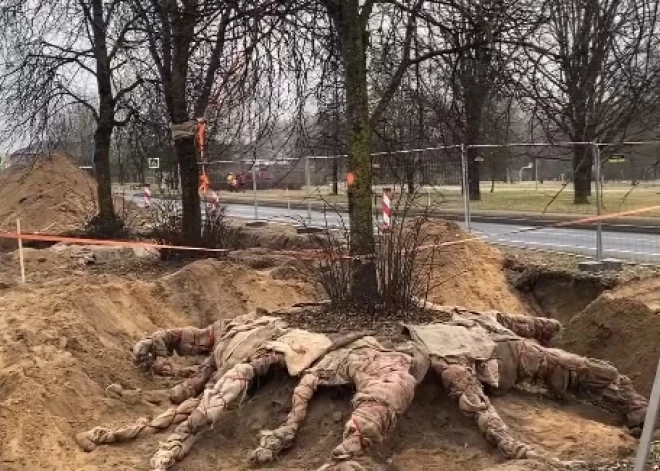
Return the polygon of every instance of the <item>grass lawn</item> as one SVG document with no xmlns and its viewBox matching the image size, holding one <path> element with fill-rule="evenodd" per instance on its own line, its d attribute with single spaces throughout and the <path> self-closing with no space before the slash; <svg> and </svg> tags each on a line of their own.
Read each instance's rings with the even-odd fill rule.
<svg viewBox="0 0 660 471">
<path fill-rule="evenodd" d="M 481 186 L 482 201 L 471 201 L 472 211 L 503 211 L 538 214 L 543 213 L 583 214 L 587 215 L 596 214 L 595 193 L 590 198 L 590 204 L 582 205 L 573 204 L 573 185 L 566 186 L 556 199 L 552 201 L 562 187 L 559 182 L 548 182 L 536 185 L 532 182 L 509 184 L 497 183 L 492 194 L 490 182 L 483 182 Z M 618 183 L 606 183 L 603 195 L 602 213 L 613 213 L 653 206 L 660 206 L 660 186 L 640 185 L 627 194 L 632 188 L 630 184 Z M 330 185 L 312 188 L 310 193 L 307 189 L 286 191 L 280 189 L 258 190 L 258 200 L 264 203 L 270 201 L 298 203 L 310 200 L 319 202 L 326 201 L 330 204 L 347 204 L 346 193 L 335 195 L 330 194 Z M 463 206 L 463 197 L 459 186 L 425 186 L 419 189 L 415 197 L 418 206 L 452 210 L 461 210 Z M 254 197 L 251 188 L 239 193 L 230 193 L 226 191 L 218 191 L 220 199 L 244 200 L 251 203 Z M 660 209 L 639 214 L 640 217 L 660 217 Z M 401 193 L 397 187 L 392 203 L 396 205 Z M 374 190 L 380 195 L 381 187 Z M 377 196 L 377 203 L 381 199 Z"/>
<path fill-rule="evenodd" d="M 482 184 L 482 200 L 470 202 L 473 211 L 492 210 L 539 213 L 596 214 L 595 193 L 590 199 L 590 205 L 573 205 L 573 193 L 572 186 L 568 186 L 555 198 L 561 188 L 560 184 L 554 182 L 539 185 L 537 190 L 533 184 L 497 184 L 493 193 L 490 193 L 490 184 Z M 629 193 L 631 186 L 623 184 L 609 184 L 604 189 L 602 207 L 602 213 L 613 213 L 653 206 L 660 206 L 660 187 L 638 186 Z M 425 207 L 429 206 L 441 209 L 463 209 L 463 197 L 459 188 L 449 187 L 423 187 L 416 196 L 416 204 Z M 297 191 L 265 190 L 259 192 L 259 199 L 265 201 L 269 199 L 281 201 L 287 199 L 293 202 L 307 201 L 308 193 L 303 190 Z M 322 188 L 311 195 L 311 199 L 317 201 L 325 200 L 332 204 L 337 203 L 346 203 L 346 194 L 333 195 L 325 193 L 326 189 Z M 646 213 L 640 213 L 640 216 L 651 216 L 660 217 L 660 209 Z M 247 191 L 240 196 L 252 199 L 252 194 Z M 394 196 L 393 204 L 396 205 L 399 193 Z"/>
</svg>

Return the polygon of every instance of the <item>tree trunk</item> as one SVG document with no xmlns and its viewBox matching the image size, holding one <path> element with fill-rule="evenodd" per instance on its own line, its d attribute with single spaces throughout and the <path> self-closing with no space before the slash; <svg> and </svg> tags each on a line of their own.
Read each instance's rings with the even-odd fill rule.
<svg viewBox="0 0 660 471">
<path fill-rule="evenodd" d="M 94 166 L 97 185 L 98 213 L 91 222 L 99 232 L 108 236 L 113 236 L 121 228 L 122 223 L 116 216 L 112 199 L 110 153 L 111 139 L 115 124 L 114 116 L 115 110 L 115 101 L 112 88 L 110 60 L 108 55 L 106 37 L 107 33 L 104 17 L 104 5 L 102 0 L 93 0 L 91 4 L 92 16 L 92 26 L 94 41 L 94 56 L 96 67 L 96 82 L 99 99 L 99 109 L 94 138 Z"/>
<path fill-rule="evenodd" d="M 592 159 L 591 150 L 585 146 L 574 146 L 573 153 L 573 161 L 574 193 L 574 204 L 589 204 L 589 197 L 591 194 L 591 175 Z"/>
<path fill-rule="evenodd" d="M 350 252 L 352 256 L 364 256 L 355 262 L 352 283 L 352 297 L 354 302 L 371 307 L 377 302 L 378 294 L 376 267 L 372 256 L 375 252 L 374 226 L 372 206 L 372 172 L 370 150 L 371 143 L 370 118 L 367 85 L 366 49 L 368 38 L 365 25 L 360 18 L 360 0 L 343 0 L 327 4 L 329 13 L 334 23 L 339 36 L 339 44 L 344 65 L 344 77 L 346 93 L 348 140 L 349 170 L 355 178 L 354 183 L 348 189 L 348 195 L 350 226 Z"/>
<path fill-rule="evenodd" d="M 468 146 L 476 144 L 480 141 L 481 129 L 481 110 L 482 104 L 478 97 L 473 97 L 470 99 L 466 99 L 465 141 Z M 468 147 L 466 151 L 467 155 L 468 188 L 470 201 L 478 201 L 481 199 L 480 188 L 480 162 L 475 161 L 479 154 L 479 149 Z"/>
<path fill-rule="evenodd" d="M 116 148 L 117 159 L 118 171 L 118 178 L 120 185 L 124 185 L 125 181 L 125 171 L 124 167 L 125 163 L 122 159 L 121 152 L 121 147 L 120 145 L 121 141 L 118 141 Z"/>
<path fill-rule="evenodd" d="M 177 157 L 179 164 L 181 187 L 182 213 L 182 231 L 186 243 L 196 246 L 201 242 L 201 214 L 199 190 L 199 178 L 196 151 L 194 136 L 184 138 L 176 139 L 175 146 Z"/>
<path fill-rule="evenodd" d="M 407 186 L 407 191 L 409 195 L 413 195 L 415 191 L 415 173 L 417 163 L 414 158 L 410 157 L 411 158 L 404 158 L 404 162 L 405 174 Z"/>
<path fill-rule="evenodd" d="M 176 133 L 174 137 L 174 145 L 180 174 L 182 210 L 182 233 L 185 243 L 192 246 L 198 246 L 201 242 L 201 213 L 199 189 L 199 170 L 198 170 L 194 128 L 188 115 L 188 106 L 186 102 L 186 91 L 187 63 L 183 63 L 185 55 L 185 50 L 180 50 L 180 45 L 175 44 L 175 59 L 173 64 L 171 106 L 171 118 L 174 126 L 184 125 L 185 131 Z"/>
<path fill-rule="evenodd" d="M 491 165 L 490 164 L 491 181 L 491 185 L 490 194 L 494 193 L 496 177 L 496 171 L 494 163 L 494 159 L 492 155 L 490 159 Z"/>
<path fill-rule="evenodd" d="M 97 227 L 112 231 L 113 227 L 118 224 L 112 197 L 110 156 L 111 138 L 113 130 L 113 126 L 100 121 L 94 135 L 94 166 L 97 185 L 98 213 L 95 219 L 95 224 Z"/>
<path fill-rule="evenodd" d="M 468 179 L 469 199 L 472 201 L 477 201 L 481 200 L 480 187 L 480 162 L 476 161 L 478 154 L 478 149 L 472 148 L 468 148 L 467 150 L 468 170 Z"/>
<path fill-rule="evenodd" d="M 338 189 L 339 171 L 338 167 L 339 167 L 338 157 L 332 159 L 333 163 L 332 176 L 332 192 L 333 196 L 338 194 Z"/>
</svg>

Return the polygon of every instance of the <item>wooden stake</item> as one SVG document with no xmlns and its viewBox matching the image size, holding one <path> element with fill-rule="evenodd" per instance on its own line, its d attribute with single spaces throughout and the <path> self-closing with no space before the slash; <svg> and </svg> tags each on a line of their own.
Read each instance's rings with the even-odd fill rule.
<svg viewBox="0 0 660 471">
<path fill-rule="evenodd" d="M 21 274 L 21 279 L 22 283 L 26 283 L 25 268 L 23 250 L 22 240 L 20 236 L 21 234 L 21 230 L 20 219 L 17 219 L 16 222 L 18 238 L 19 259 Z"/>
</svg>

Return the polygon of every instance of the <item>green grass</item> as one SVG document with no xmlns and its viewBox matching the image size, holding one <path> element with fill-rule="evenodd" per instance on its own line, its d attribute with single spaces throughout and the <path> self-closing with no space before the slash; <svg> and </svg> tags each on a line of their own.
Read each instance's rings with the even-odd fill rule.
<svg viewBox="0 0 660 471">
<path fill-rule="evenodd" d="M 493 193 L 482 193 L 482 200 L 471 204 L 474 210 L 494 210 L 528 212 L 539 213 L 544 211 L 548 213 L 583 214 L 597 214 L 595 193 L 590 199 L 590 204 L 582 205 L 573 204 L 573 192 L 567 188 L 554 199 L 558 191 L 532 191 L 528 192 L 510 191 L 497 191 Z M 601 209 L 601 213 L 613 213 L 653 206 L 660 206 L 660 196 L 657 192 L 638 189 L 630 193 L 624 200 L 625 192 L 604 191 Z M 642 213 L 647 216 L 660 216 L 660 211 Z"/>
</svg>

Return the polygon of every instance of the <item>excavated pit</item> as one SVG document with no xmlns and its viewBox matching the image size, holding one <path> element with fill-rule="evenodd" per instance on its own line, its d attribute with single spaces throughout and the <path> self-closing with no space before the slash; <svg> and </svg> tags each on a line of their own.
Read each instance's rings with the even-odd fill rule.
<svg viewBox="0 0 660 471">
<path fill-rule="evenodd" d="M 614 276 L 586 274 L 572 270 L 556 269 L 537 266 L 527 266 L 513 263 L 509 267 L 509 278 L 513 286 L 522 293 L 538 315 L 555 319 L 563 323 L 568 322 L 604 292 L 615 287 L 620 281 Z"/>
</svg>

